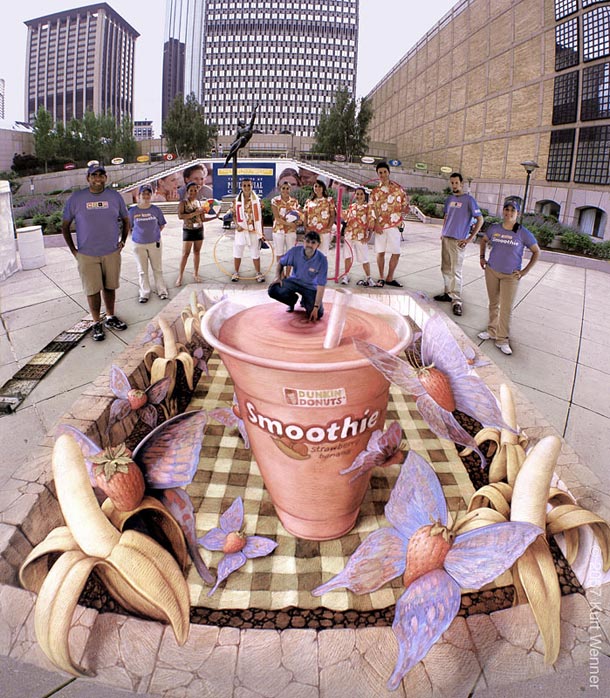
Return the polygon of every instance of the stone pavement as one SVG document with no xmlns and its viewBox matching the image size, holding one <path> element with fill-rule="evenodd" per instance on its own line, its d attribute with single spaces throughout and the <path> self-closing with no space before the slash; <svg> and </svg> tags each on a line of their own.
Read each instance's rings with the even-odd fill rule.
<svg viewBox="0 0 610 698">
<path fill-rule="evenodd" d="M 469 248 L 464 269 L 464 315 L 455 321 L 502 370 L 587 463 L 601 484 L 595 486 L 601 501 L 609 507 L 610 478 L 607 469 L 607 455 L 610 444 L 610 372 L 607 349 L 610 344 L 610 313 L 605 299 L 610 296 L 610 273 L 543 260 L 521 281 L 512 326 L 513 355 L 507 358 L 489 342 L 480 342 L 475 335 L 486 326 L 486 292 L 476 244 Z M 202 695 L 206 695 L 211 675 L 233 665 L 236 685 L 227 687 L 226 696 L 338 696 L 335 679 L 351 668 L 372 672 L 367 655 L 395 655 L 393 635 L 365 631 L 351 636 L 348 631 L 324 631 L 316 644 L 306 630 L 293 637 L 273 631 L 242 631 L 201 627 L 191 633 L 190 646 L 206 639 L 199 664 L 190 668 L 199 678 Z M 135 264 L 129 252 L 124 256 L 122 286 L 118 293 L 117 314 L 129 323 L 129 329 L 122 333 L 108 331 L 105 343 L 94 343 L 88 335 L 40 383 L 15 414 L 0 416 L 0 515 L 7 505 L 2 500 L 2 482 L 17 472 L 70 405 L 166 304 L 153 296 L 148 304 L 138 304 Z M 73 259 L 65 247 L 47 248 L 47 265 L 41 269 L 19 272 L 0 285 L 0 384 L 4 383 L 31 357 L 58 334 L 88 313 Z M 181 658 L 172 659 L 171 647 L 166 647 L 166 675 L 139 683 L 109 674 L 106 687 L 40 669 L 7 657 L 0 658 L 1 694 L 7 698 L 54 695 L 105 698 L 127 695 L 120 687 L 160 693 L 181 684 Z M 420 290 L 431 295 L 441 291 L 439 226 L 409 223 L 396 277 L 410 290 Z M 521 687 L 511 682 L 509 694 L 577 696 L 589 688 L 586 668 L 563 664 L 552 674 Z M 200 274 L 209 288 L 235 288 L 212 260 L 212 246 L 220 232 L 220 223 L 208 224 Z M 177 274 L 181 245 L 180 223 L 173 215 L 164 234 L 164 267 L 172 298 L 180 291 L 171 286 Z M 19 614 L 0 593 L 0 655 L 9 655 L 12 623 Z M 505 668 L 515 682 L 529 677 L 523 664 L 533 660 L 526 642 L 514 637 L 516 666 Z M 386 695 L 384 684 L 394 660 L 387 659 L 387 672 L 347 695 Z M 451 695 L 503 696 L 502 689 L 487 689 L 484 680 Z M 276 658 L 277 666 L 268 672 L 256 664 L 258 653 Z M 131 618 L 124 624 L 125 634 L 137 632 L 139 621 Z M 497 623 L 493 630 L 499 638 L 512 641 Z M 426 695 L 422 668 L 417 697 Z M 379 289 L 379 295 L 400 294 L 400 290 Z M 610 668 L 607 662 L 601 664 L 609 686 Z M 280 683 L 265 689 L 271 675 Z M 245 257 L 242 267 L 247 274 L 251 263 Z M 352 290 L 358 292 L 356 276 L 352 274 Z M 310 659 L 321 671 L 308 669 Z M 183 695 L 195 695 L 193 684 Z M 249 280 L 239 286 L 259 287 Z M 441 661 L 443 645 L 439 645 L 437 661 Z M 448 304 L 440 304 L 440 309 L 450 313 Z"/>
</svg>

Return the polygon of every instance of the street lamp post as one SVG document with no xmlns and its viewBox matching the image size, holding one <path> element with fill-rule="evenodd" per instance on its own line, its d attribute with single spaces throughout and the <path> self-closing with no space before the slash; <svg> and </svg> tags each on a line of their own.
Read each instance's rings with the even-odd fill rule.
<svg viewBox="0 0 610 698">
<path fill-rule="evenodd" d="M 527 174 L 526 177 L 526 181 L 522 209 L 519 219 L 521 221 L 526 210 L 529 187 L 530 179 L 532 172 L 540 166 L 536 162 L 531 160 L 528 160 L 521 163 L 521 164 L 525 169 Z"/>
<path fill-rule="evenodd" d="M 294 134 L 291 130 L 285 129 L 281 131 L 280 132 L 281 135 L 290 135 L 291 137 L 291 144 L 290 153 L 292 158 L 294 158 Z"/>
</svg>

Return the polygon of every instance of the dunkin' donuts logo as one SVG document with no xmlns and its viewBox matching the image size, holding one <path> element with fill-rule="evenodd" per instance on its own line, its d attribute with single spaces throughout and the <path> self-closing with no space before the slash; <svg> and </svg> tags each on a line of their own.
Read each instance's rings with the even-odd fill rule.
<svg viewBox="0 0 610 698">
<path fill-rule="evenodd" d="M 346 392 L 344 388 L 322 389 L 307 390 L 301 389 L 283 388 L 285 402 L 289 405 L 293 406 L 312 407 L 325 407 L 345 405 L 347 402 Z"/>
<path fill-rule="evenodd" d="M 347 440 L 374 428 L 379 418 L 379 411 L 375 410 L 371 413 L 369 409 L 365 410 L 362 416 L 358 417 L 347 416 L 323 425 L 314 425 L 306 427 L 294 423 L 286 424 L 280 420 L 270 416 L 261 414 L 251 402 L 247 400 L 246 405 L 248 421 L 269 433 L 272 437 L 281 438 L 286 438 L 292 442 L 296 442 L 304 440 L 313 444 L 318 444 L 324 442 L 335 442 Z"/>
</svg>

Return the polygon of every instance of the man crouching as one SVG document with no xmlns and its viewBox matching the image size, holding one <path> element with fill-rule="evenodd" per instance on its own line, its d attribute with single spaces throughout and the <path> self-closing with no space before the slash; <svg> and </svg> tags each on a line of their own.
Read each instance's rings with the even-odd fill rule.
<svg viewBox="0 0 610 698">
<path fill-rule="evenodd" d="M 292 312 L 300 294 L 301 299 L 300 303 L 307 313 L 309 321 L 314 322 L 320 320 L 324 313 L 322 301 L 327 281 L 328 269 L 328 262 L 326 256 L 319 251 L 320 237 L 316 231 L 308 231 L 305 236 L 303 246 L 299 245 L 291 248 L 279 259 L 276 269 L 276 276 L 267 290 L 270 297 L 288 306 L 287 312 Z M 288 278 L 284 278 L 284 267 L 291 267 L 292 271 Z"/>
</svg>

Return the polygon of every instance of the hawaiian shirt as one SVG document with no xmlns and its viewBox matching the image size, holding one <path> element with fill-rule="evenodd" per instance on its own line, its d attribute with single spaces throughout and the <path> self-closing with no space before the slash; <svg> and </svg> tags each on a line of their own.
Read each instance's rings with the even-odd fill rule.
<svg viewBox="0 0 610 698">
<path fill-rule="evenodd" d="M 288 212 L 293 211 L 300 213 L 300 207 L 297 199 L 293 197 L 289 197 L 287 201 L 282 199 L 281 195 L 278 195 L 271 200 L 271 204 L 276 207 L 282 217 L 285 217 Z M 294 228 L 288 229 L 284 220 L 278 218 L 274 218 L 273 227 L 273 232 L 278 232 L 283 233 L 294 232 Z"/>
<path fill-rule="evenodd" d="M 307 229 L 325 233 L 329 233 L 333 223 L 334 201 L 332 197 L 322 198 L 310 199 L 305 203 L 304 210 Z"/>
<path fill-rule="evenodd" d="M 345 235 L 346 239 L 361 242 L 368 238 L 369 219 L 370 215 L 368 202 L 361 204 L 354 202 L 347 209 L 345 218 L 346 220 Z"/>
<path fill-rule="evenodd" d="M 409 198 L 405 191 L 396 183 L 391 181 L 386 185 L 379 185 L 373 189 L 370 195 L 372 226 L 378 230 L 383 230 L 388 228 L 397 227 L 401 222 L 403 214 L 409 213 Z"/>
</svg>

